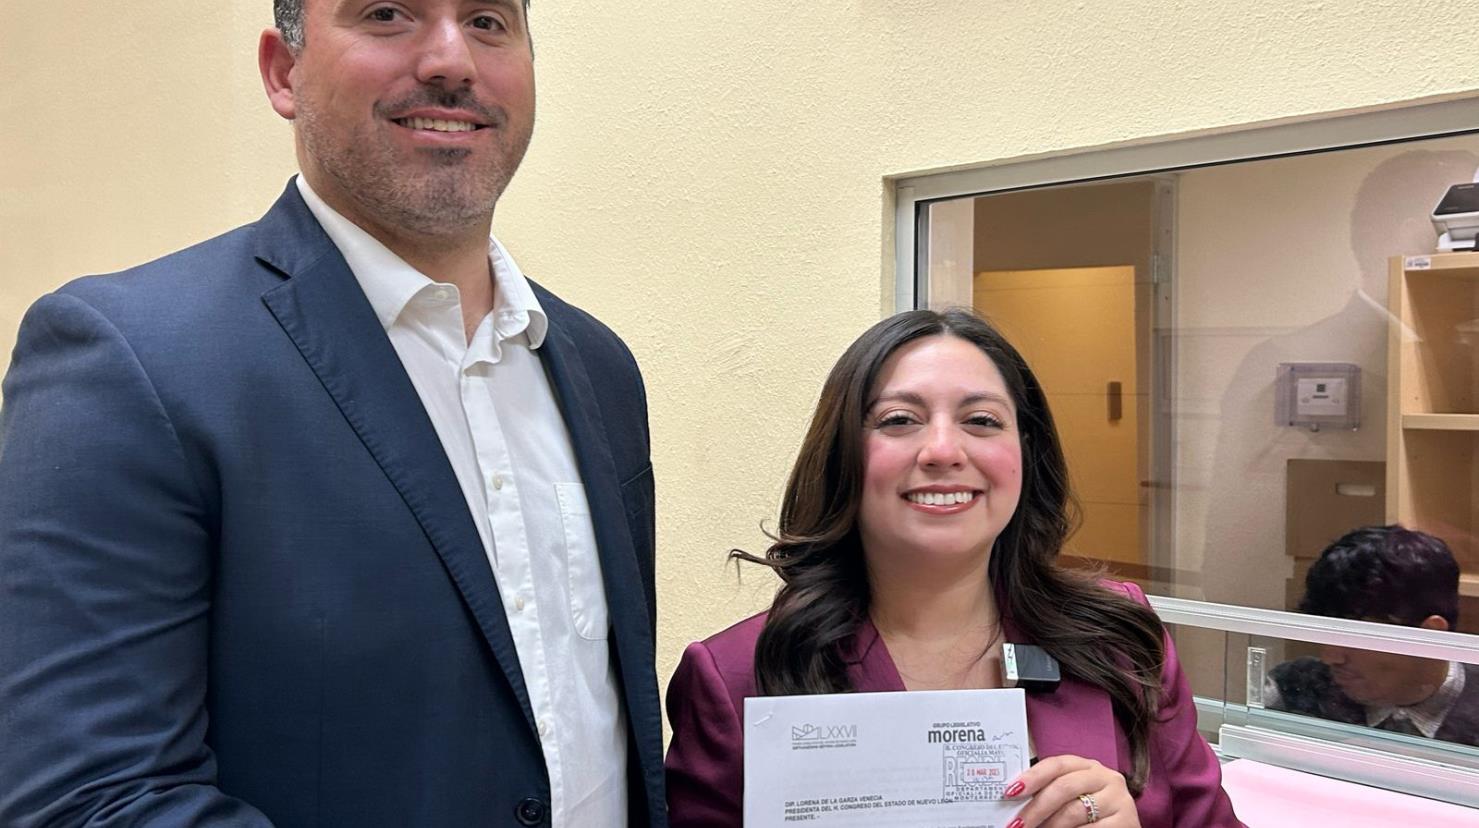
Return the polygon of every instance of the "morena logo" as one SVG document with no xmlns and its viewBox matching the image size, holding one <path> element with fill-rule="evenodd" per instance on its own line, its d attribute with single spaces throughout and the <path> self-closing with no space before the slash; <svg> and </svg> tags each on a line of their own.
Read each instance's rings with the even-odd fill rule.
<svg viewBox="0 0 1479 828">
<path fill-rule="evenodd" d="M 928 731 L 927 740 L 929 744 L 942 743 L 977 743 L 986 741 L 986 736 L 983 729 L 975 728 L 933 728 Z"/>
</svg>

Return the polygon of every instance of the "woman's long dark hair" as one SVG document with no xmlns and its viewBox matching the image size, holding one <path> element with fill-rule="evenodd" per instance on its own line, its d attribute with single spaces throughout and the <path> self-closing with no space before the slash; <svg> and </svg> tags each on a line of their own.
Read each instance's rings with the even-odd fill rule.
<svg viewBox="0 0 1479 828">
<path fill-rule="evenodd" d="M 1065 674 L 1107 691 L 1130 745 L 1133 767 L 1128 786 L 1134 794 L 1142 790 L 1149 770 L 1149 733 L 1159 708 L 1164 654 L 1162 624 L 1152 611 L 1119 591 L 1101 586 L 1096 573 L 1067 569 L 1056 562 L 1060 549 L 1075 525 L 1077 510 L 1070 490 L 1062 448 L 1041 385 L 1016 349 L 989 324 L 968 310 L 918 311 L 897 314 L 873 326 L 848 348 L 829 374 L 786 488 L 774 542 L 761 558 L 735 549 L 731 556 L 770 567 L 783 579 L 756 645 L 755 674 L 758 692 L 769 696 L 852 691 L 844 658 L 848 643 L 868 614 L 870 593 L 858 531 L 858 512 L 862 494 L 864 422 L 883 363 L 899 348 L 921 338 L 943 335 L 959 337 L 979 347 L 999 370 L 1016 405 L 1023 464 L 1021 497 L 1016 511 L 995 542 L 987 570 L 1002 615 L 1058 660 Z"/>
</svg>

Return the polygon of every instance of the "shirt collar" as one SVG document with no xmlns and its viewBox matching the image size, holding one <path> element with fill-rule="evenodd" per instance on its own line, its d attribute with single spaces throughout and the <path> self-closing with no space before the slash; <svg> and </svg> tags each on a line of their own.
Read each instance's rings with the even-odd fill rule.
<svg viewBox="0 0 1479 828">
<path fill-rule="evenodd" d="M 495 285 L 494 326 L 500 339 L 508 339 L 522 332 L 526 333 L 530 349 L 538 349 L 545 339 L 548 328 L 548 319 L 528 280 L 512 257 L 497 239 L 490 237 L 489 252 Z"/>
<path fill-rule="evenodd" d="M 1375 727 L 1393 717 L 1407 720 L 1425 737 L 1433 739 L 1462 693 L 1466 683 L 1465 671 L 1459 662 L 1449 662 L 1447 674 L 1443 682 L 1431 696 L 1411 706 L 1398 706 L 1366 707 L 1367 726 Z"/>
<path fill-rule="evenodd" d="M 328 205 L 310 186 L 300 174 L 295 182 L 306 204 L 343 256 L 384 328 L 389 329 L 398 319 L 408 303 L 420 292 L 437 283 L 413 267 L 368 233 Z M 494 283 L 493 327 L 500 341 L 526 332 L 530 348 L 537 349 L 543 344 L 548 328 L 548 319 L 527 279 L 512 257 L 496 238 L 489 237 L 489 257 Z"/>
</svg>

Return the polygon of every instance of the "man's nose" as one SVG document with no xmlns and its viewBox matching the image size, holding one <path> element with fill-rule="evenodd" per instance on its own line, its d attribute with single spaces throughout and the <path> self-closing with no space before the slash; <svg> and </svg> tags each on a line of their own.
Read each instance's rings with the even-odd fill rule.
<svg viewBox="0 0 1479 828">
<path fill-rule="evenodd" d="M 476 68 L 471 49 L 462 27 L 458 21 L 450 19 L 430 23 L 425 31 L 417 68 L 418 80 L 424 83 L 441 85 L 446 88 L 457 88 L 471 85 L 476 75 Z"/>
<path fill-rule="evenodd" d="M 921 448 L 919 459 L 921 465 L 932 467 L 959 467 L 965 463 L 965 453 L 959 429 L 952 424 L 931 424 L 926 427 L 924 444 Z"/>
</svg>

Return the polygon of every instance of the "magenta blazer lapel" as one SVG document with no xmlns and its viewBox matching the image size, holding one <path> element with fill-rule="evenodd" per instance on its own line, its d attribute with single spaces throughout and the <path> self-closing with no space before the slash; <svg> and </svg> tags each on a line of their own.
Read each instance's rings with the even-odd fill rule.
<svg viewBox="0 0 1479 828">
<path fill-rule="evenodd" d="M 1055 691 L 1027 694 L 1027 719 L 1037 759 L 1069 754 L 1097 761 L 1105 766 L 1127 774 L 1129 770 L 1128 761 L 1122 761 L 1111 701 L 1106 692 L 1077 681 L 1065 679 Z"/>
<path fill-rule="evenodd" d="M 1037 759 L 1068 754 L 1094 760 L 1105 766 L 1125 773 L 1129 773 L 1128 743 L 1120 744 L 1123 740 L 1116 725 L 1111 699 L 1106 691 L 1078 680 L 1064 677 L 1056 691 L 1027 694 L 1027 718 Z M 1030 644 L 1033 640 L 1009 618 L 1003 618 L 1003 633 L 1008 642 Z"/>
<path fill-rule="evenodd" d="M 870 620 L 865 620 L 852 639 L 851 651 L 845 659 L 853 689 L 858 692 L 886 692 L 903 691 L 907 689 L 879 633 Z"/>
</svg>

